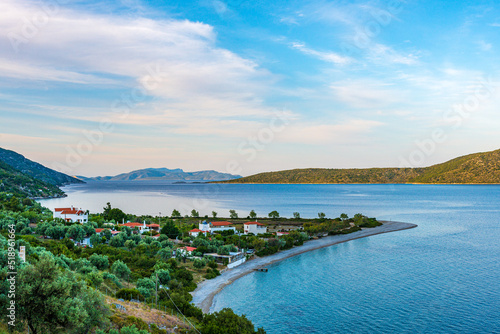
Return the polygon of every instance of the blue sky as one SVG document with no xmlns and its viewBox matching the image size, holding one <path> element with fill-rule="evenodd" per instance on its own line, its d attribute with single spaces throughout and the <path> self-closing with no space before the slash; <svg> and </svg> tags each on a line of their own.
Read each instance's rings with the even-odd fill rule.
<svg viewBox="0 0 500 334">
<path fill-rule="evenodd" d="M 12 149 L 46 165 L 73 175 L 110 175 L 146 167 L 182 168 L 189 171 L 210 169 L 247 175 L 264 171 L 311 167 L 339 168 L 354 167 L 426 166 L 468 153 L 498 149 L 500 120 L 497 115 L 500 102 L 498 95 L 500 6 L 493 1 L 229 1 L 210 0 L 190 1 L 56 1 L 4 0 L 0 5 L 0 147 Z"/>
</svg>

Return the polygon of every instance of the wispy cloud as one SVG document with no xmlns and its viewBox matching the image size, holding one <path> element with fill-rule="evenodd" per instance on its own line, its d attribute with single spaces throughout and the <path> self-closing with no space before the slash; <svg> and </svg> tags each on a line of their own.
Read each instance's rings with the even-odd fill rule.
<svg viewBox="0 0 500 334">
<path fill-rule="evenodd" d="M 343 65 L 351 63 L 353 60 L 349 57 L 343 56 L 334 52 L 327 52 L 319 51 L 306 47 L 304 43 L 300 42 L 295 42 L 290 45 L 293 49 L 298 50 L 307 55 L 309 55 L 319 59 L 323 61 L 332 63 L 338 65 Z"/>
</svg>

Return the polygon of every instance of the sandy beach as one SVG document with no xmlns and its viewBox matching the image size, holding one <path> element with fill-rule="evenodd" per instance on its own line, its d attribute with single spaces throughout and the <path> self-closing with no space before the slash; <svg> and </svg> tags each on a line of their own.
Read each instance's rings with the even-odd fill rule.
<svg viewBox="0 0 500 334">
<path fill-rule="evenodd" d="M 408 223 L 398 222 L 381 221 L 384 225 L 373 228 L 366 228 L 360 231 L 344 235 L 339 235 L 324 237 L 320 239 L 312 240 L 305 242 L 304 245 L 290 249 L 268 256 L 251 260 L 235 268 L 227 270 L 221 275 L 213 279 L 204 281 L 199 284 L 196 290 L 192 292 L 194 304 L 202 309 L 204 313 L 210 312 L 214 298 L 224 287 L 230 284 L 239 278 L 254 271 L 255 269 L 263 267 L 303 253 L 356 239 L 362 238 L 379 234 L 409 229 L 417 227 L 417 225 Z"/>
</svg>

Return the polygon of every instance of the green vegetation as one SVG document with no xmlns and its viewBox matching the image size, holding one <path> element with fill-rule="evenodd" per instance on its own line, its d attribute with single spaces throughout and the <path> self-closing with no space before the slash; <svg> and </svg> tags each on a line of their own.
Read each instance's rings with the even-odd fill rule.
<svg viewBox="0 0 500 334">
<path fill-rule="evenodd" d="M 20 172 L 36 180 L 55 186 L 59 186 L 72 183 L 82 183 L 82 181 L 78 179 L 56 171 L 46 167 L 38 163 L 32 161 L 13 151 L 0 148 L 0 161 Z"/>
<path fill-rule="evenodd" d="M 298 169 L 263 173 L 224 182 L 229 183 L 320 183 L 343 184 L 359 183 L 363 184 L 376 183 L 427 183 L 450 184 L 463 184 L 500 183 L 500 150 L 489 152 L 477 153 L 460 157 L 444 163 L 422 168 L 381 168 L 359 169 Z"/>
<path fill-rule="evenodd" d="M 10 196 L 15 195 L 23 197 L 38 198 L 57 197 L 61 197 L 65 194 L 57 186 L 40 181 L 32 177 L 17 170 L 4 162 L 0 161 L 0 191 L 6 194 L 3 196 Z"/>
</svg>

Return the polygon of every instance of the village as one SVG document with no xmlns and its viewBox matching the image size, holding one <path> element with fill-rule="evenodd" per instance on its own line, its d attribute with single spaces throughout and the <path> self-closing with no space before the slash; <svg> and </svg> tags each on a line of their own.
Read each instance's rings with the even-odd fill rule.
<svg viewBox="0 0 500 334">
<path fill-rule="evenodd" d="M 150 242 L 165 239 L 165 225 L 179 232 L 168 237 L 173 244 L 171 258 L 193 261 L 200 258 L 211 259 L 225 268 L 231 269 L 258 255 L 263 256 L 272 254 L 278 251 L 300 245 L 307 240 L 334 234 L 343 234 L 360 230 L 359 224 L 373 224 L 373 220 L 359 214 L 350 220 L 344 213 L 341 218 L 327 219 L 323 213 L 318 213 L 318 219 L 300 219 L 297 213 L 293 219 L 276 217 L 276 210 L 269 214 L 269 218 L 254 218 L 254 221 L 247 221 L 237 218 L 228 218 L 212 221 L 207 218 L 191 217 L 166 218 L 164 222 L 136 222 L 126 221 L 124 217 L 121 222 L 97 220 L 87 210 L 73 206 L 65 208 L 55 208 L 53 212 L 54 219 L 59 219 L 68 224 L 93 225 L 93 231 L 87 228 L 85 235 L 76 239 L 70 238 L 76 246 L 87 247 L 93 247 L 95 242 L 113 244 L 112 239 L 119 236 L 123 233 L 136 235 L 140 237 L 135 244 L 139 244 L 141 239 Z M 202 240 L 213 241 L 219 241 L 216 247 L 204 247 Z M 149 216 L 147 220 L 152 220 Z"/>
</svg>

